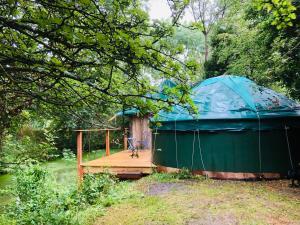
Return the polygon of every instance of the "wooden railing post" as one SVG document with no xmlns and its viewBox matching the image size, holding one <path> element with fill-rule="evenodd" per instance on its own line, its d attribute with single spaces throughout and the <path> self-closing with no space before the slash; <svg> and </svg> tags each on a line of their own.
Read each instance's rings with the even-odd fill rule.
<svg viewBox="0 0 300 225">
<path fill-rule="evenodd" d="M 127 143 L 128 145 L 128 138 L 127 134 L 128 130 L 126 127 L 124 130 L 124 150 L 127 150 L 128 148 Z"/>
<path fill-rule="evenodd" d="M 109 131 L 107 128 L 106 132 L 106 136 L 105 140 L 106 146 L 106 156 L 109 156 L 110 154 L 110 142 Z"/>
<path fill-rule="evenodd" d="M 77 131 L 77 169 L 79 181 L 82 181 L 83 177 L 83 168 L 81 164 L 82 164 L 82 138 L 83 134 L 82 136 L 82 131 Z"/>
</svg>

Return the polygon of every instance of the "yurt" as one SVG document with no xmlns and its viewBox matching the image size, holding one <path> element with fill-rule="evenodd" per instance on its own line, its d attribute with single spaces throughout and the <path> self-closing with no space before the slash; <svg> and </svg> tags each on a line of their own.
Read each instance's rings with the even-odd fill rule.
<svg viewBox="0 0 300 225">
<path fill-rule="evenodd" d="M 196 114 L 190 114 L 184 106 L 174 106 L 171 112 L 161 111 L 156 119 L 152 129 L 153 163 L 157 165 L 159 170 L 171 171 L 181 168 L 187 168 L 194 172 L 216 178 L 231 179 L 276 178 L 285 177 L 290 169 L 295 168 L 300 161 L 300 107 L 296 102 L 272 90 L 258 85 L 245 77 L 228 75 L 224 75 L 206 80 L 192 88 L 192 99 L 197 109 Z"/>
</svg>

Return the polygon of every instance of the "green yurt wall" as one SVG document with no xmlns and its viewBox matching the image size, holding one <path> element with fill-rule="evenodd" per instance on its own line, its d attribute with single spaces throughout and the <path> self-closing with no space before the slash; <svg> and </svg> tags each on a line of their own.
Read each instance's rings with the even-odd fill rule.
<svg viewBox="0 0 300 225">
<path fill-rule="evenodd" d="M 183 106 L 174 106 L 171 112 L 161 111 L 154 122 L 159 122 L 159 126 L 153 127 L 153 162 L 159 166 L 173 168 L 186 168 L 219 178 L 248 178 L 271 175 L 274 177 L 285 176 L 289 170 L 297 165 L 300 161 L 300 143 L 299 139 L 300 129 L 300 116 L 299 105 L 294 101 L 282 95 L 264 87 L 258 85 L 245 77 L 226 75 L 208 79 L 195 86 L 192 90 L 192 98 L 199 111 L 192 116 Z"/>
</svg>

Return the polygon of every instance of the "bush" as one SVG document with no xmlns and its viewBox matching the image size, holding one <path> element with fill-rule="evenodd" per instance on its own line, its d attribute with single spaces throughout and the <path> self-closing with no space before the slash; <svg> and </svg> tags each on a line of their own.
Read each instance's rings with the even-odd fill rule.
<svg viewBox="0 0 300 225">
<path fill-rule="evenodd" d="M 83 182 L 80 191 L 81 200 L 89 204 L 95 204 L 98 200 L 100 198 L 100 194 L 98 193 L 101 193 L 101 195 L 107 195 L 110 189 L 112 189 L 114 185 L 115 185 L 117 181 L 116 177 L 115 177 L 108 173 L 105 173 L 96 175 L 89 174 L 85 174 Z"/>
<path fill-rule="evenodd" d="M 6 215 L 2 214 L 0 214 L 0 225 L 16 225 L 16 221 L 10 218 Z"/>
<path fill-rule="evenodd" d="M 180 180 L 189 179 L 193 179 L 202 180 L 206 178 L 205 176 L 197 175 L 193 175 L 193 174 L 189 169 L 185 168 L 181 168 L 178 172 L 164 173 L 156 172 L 149 176 L 148 177 L 147 179 L 152 180 L 156 182 L 172 182 Z"/>
<path fill-rule="evenodd" d="M 73 150 L 64 148 L 62 151 L 63 159 L 67 161 L 72 161 L 76 160 L 76 155 L 71 151 Z"/>
<path fill-rule="evenodd" d="M 181 168 L 179 172 L 177 174 L 177 178 L 180 179 L 190 179 L 194 178 L 194 176 L 189 169 L 185 168 Z"/>
<path fill-rule="evenodd" d="M 74 215 L 72 208 L 65 204 L 65 200 L 69 197 L 65 197 L 64 193 L 57 190 L 55 188 L 48 178 L 49 174 L 38 165 L 31 164 L 17 170 L 16 175 L 16 185 L 13 193 L 15 196 L 15 202 L 10 208 L 8 212 L 13 219 L 17 221 L 17 224 L 21 224 L 28 225 L 26 224 L 64 225 L 75 224 L 70 222 Z"/>
<path fill-rule="evenodd" d="M 16 138 L 12 135 L 6 135 L 3 145 L 2 161 L 9 163 L 13 162 L 12 166 L 13 165 L 19 164 L 24 162 L 29 159 L 40 161 L 46 161 L 58 157 L 57 150 L 54 144 L 54 137 L 52 134 L 45 131 L 44 133 L 45 139 L 41 142 L 37 142 L 29 136 L 24 136 L 20 139 Z M 5 168 L 9 171 L 12 168 Z"/>
<path fill-rule="evenodd" d="M 19 225 L 41 225 L 68 225 L 85 224 L 95 218 L 94 212 L 99 209 L 98 215 L 102 214 L 104 208 L 120 201 L 126 198 L 130 198 L 136 195 L 138 192 L 129 191 L 129 183 L 123 182 L 120 183 L 115 177 L 107 173 L 96 175 L 85 175 L 83 182 L 79 189 L 75 186 L 69 186 L 64 189 L 55 182 L 55 179 L 52 179 L 49 173 L 37 164 L 32 163 L 28 163 L 18 169 L 15 175 L 16 180 L 14 189 L 11 191 L 14 197 L 14 203 L 7 208 L 7 215 L 11 218 L 4 217 L 0 217 L 0 224 L 9 219 Z"/>
</svg>

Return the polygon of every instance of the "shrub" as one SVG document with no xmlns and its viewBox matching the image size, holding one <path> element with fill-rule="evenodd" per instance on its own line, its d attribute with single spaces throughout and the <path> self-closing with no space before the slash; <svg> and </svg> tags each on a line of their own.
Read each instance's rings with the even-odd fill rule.
<svg viewBox="0 0 300 225">
<path fill-rule="evenodd" d="M 19 164 L 29 159 L 40 161 L 46 161 L 58 157 L 57 153 L 57 149 L 54 144 L 54 136 L 50 133 L 44 132 L 45 139 L 41 142 L 37 142 L 29 136 L 24 136 L 20 139 L 16 138 L 12 135 L 6 135 L 3 145 L 2 161 L 10 163 L 11 162 L 15 163 L 11 165 Z M 7 168 L 8 172 L 11 168 Z"/>
<path fill-rule="evenodd" d="M 138 193 L 128 189 L 131 184 L 124 182 L 120 182 L 113 176 L 107 173 L 96 175 L 85 175 L 83 182 L 79 189 L 74 185 L 64 188 L 55 183 L 55 179 L 51 178 L 50 174 L 36 163 L 32 162 L 26 164 L 18 169 L 15 175 L 15 186 L 11 192 L 14 196 L 14 203 L 7 208 L 7 214 L 10 218 L 4 217 L 0 217 L 0 223 L 10 219 L 19 225 L 25 225 L 29 224 L 40 225 L 73 225 L 90 223 L 92 217 L 95 219 L 95 211 L 99 209 L 98 215 L 102 214 L 104 208 L 120 201 L 126 198 L 131 198 Z"/>
<path fill-rule="evenodd" d="M 16 173 L 16 185 L 13 191 L 15 197 L 15 201 L 8 211 L 10 216 L 19 224 L 26 224 L 64 225 L 75 224 L 70 222 L 73 215 L 72 207 L 67 207 L 65 203 L 64 193 L 59 192 L 48 178 L 49 174 L 38 165 L 29 164 L 31 165 L 21 167 Z"/>
<path fill-rule="evenodd" d="M 16 225 L 16 221 L 10 218 L 6 215 L 4 214 L 0 214 L 0 225 Z"/>
<path fill-rule="evenodd" d="M 178 172 L 166 173 L 164 173 L 156 172 L 146 178 L 147 179 L 152 180 L 156 182 L 172 182 L 177 180 L 192 179 L 202 180 L 207 178 L 205 176 L 197 175 L 193 175 L 191 171 L 189 169 L 185 168 L 181 168 Z"/>
<path fill-rule="evenodd" d="M 71 149 L 67 149 L 65 147 L 62 151 L 63 157 L 64 160 L 69 161 L 74 161 L 76 159 L 76 155 L 73 153 Z"/>
<path fill-rule="evenodd" d="M 180 179 L 190 179 L 194 178 L 194 177 L 190 170 L 186 168 L 181 168 L 179 172 L 177 174 L 177 178 Z"/>
<path fill-rule="evenodd" d="M 100 192 L 102 196 L 103 195 L 107 195 L 110 189 L 115 185 L 117 181 L 116 177 L 115 177 L 108 173 L 105 173 L 101 174 L 94 175 L 90 174 L 86 174 L 83 181 L 80 191 L 81 200 L 89 204 L 95 204 L 100 197 Z"/>
</svg>

